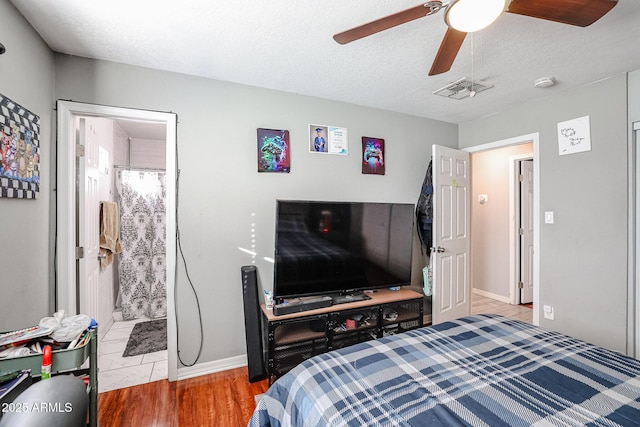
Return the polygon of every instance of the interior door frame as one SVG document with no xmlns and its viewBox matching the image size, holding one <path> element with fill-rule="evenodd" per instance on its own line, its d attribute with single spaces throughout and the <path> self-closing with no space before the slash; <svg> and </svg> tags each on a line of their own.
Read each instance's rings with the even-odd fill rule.
<svg viewBox="0 0 640 427">
<path fill-rule="evenodd" d="M 640 220 L 638 216 L 640 200 L 640 146 L 640 121 L 633 122 L 631 129 L 629 153 L 629 224 L 629 239 L 628 246 L 629 250 L 628 271 L 628 293 L 635 296 L 628 298 L 627 312 L 628 312 L 627 354 L 640 358 Z"/>
<path fill-rule="evenodd" d="M 166 220 L 167 227 L 166 238 L 167 251 L 166 258 L 166 268 L 168 376 L 170 381 L 177 381 L 177 334 L 175 310 L 176 247 L 176 176 L 177 114 L 171 113 L 126 108 L 57 100 L 57 179 L 56 200 L 57 212 L 56 227 L 56 287 L 55 310 L 63 309 L 70 314 L 74 314 L 76 309 L 76 270 L 75 247 L 76 219 L 75 205 L 76 203 L 75 120 L 77 116 L 90 116 L 110 118 L 119 118 L 164 123 L 166 127 Z"/>
<path fill-rule="evenodd" d="M 539 139 L 539 133 L 537 132 L 474 146 L 461 149 L 473 153 L 523 144 L 531 142 L 533 146 L 534 176 L 534 205 L 533 209 L 534 231 L 533 288 L 533 324 L 538 326 L 540 321 L 539 302 L 540 285 L 539 281 L 540 253 L 540 182 L 539 153 L 540 146 Z M 512 242 L 515 235 L 515 226 L 512 225 L 514 236 L 512 236 Z M 515 292 L 511 291 L 511 296 L 513 301 Z M 514 245 L 511 245 L 511 251 L 515 251 Z M 511 272 L 513 278 L 515 273 Z M 513 253 L 510 257 L 514 256 Z"/>
</svg>

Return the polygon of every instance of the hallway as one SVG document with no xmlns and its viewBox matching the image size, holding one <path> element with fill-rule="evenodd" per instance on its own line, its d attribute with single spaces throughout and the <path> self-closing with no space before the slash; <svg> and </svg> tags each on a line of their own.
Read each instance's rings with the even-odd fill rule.
<svg viewBox="0 0 640 427">
<path fill-rule="evenodd" d="M 533 309 L 524 305 L 513 305 L 501 302 L 493 299 L 478 295 L 472 293 L 472 299 L 471 314 L 498 314 L 512 319 L 524 321 L 528 323 L 533 323 Z"/>
</svg>

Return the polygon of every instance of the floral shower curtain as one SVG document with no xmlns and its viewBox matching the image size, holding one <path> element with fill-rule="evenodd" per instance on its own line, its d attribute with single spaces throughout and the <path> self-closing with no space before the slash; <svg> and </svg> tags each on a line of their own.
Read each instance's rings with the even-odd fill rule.
<svg viewBox="0 0 640 427">
<path fill-rule="evenodd" d="M 120 297 L 124 321 L 142 317 L 155 318 L 166 317 L 166 202 L 165 172 L 125 170 L 118 170 L 116 176 L 116 187 L 118 194 L 120 213 L 120 237 L 123 249 L 120 255 L 118 267 L 120 286 Z"/>
</svg>

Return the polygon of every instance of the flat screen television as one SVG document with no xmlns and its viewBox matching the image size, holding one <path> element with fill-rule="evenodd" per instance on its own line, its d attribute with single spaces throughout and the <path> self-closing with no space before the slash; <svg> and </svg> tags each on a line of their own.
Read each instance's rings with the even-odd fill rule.
<svg viewBox="0 0 640 427">
<path fill-rule="evenodd" d="M 372 289 L 410 285 L 413 241 L 414 204 L 400 203 L 332 202 L 310 201 L 292 201 L 278 200 L 276 214 L 275 258 L 274 275 L 274 296 L 277 301 L 294 297 L 333 294 L 352 294 Z"/>
</svg>

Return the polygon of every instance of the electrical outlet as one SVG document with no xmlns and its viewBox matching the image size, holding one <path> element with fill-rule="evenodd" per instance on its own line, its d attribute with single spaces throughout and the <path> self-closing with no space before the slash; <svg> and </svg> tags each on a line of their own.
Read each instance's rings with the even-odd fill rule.
<svg viewBox="0 0 640 427">
<path fill-rule="evenodd" d="M 554 310 L 552 306 L 548 305 L 544 305 L 543 308 L 544 317 L 545 319 L 554 320 Z"/>
<path fill-rule="evenodd" d="M 554 222 L 554 212 L 552 211 L 546 211 L 544 216 L 546 225 L 547 224 L 553 224 Z"/>
</svg>

